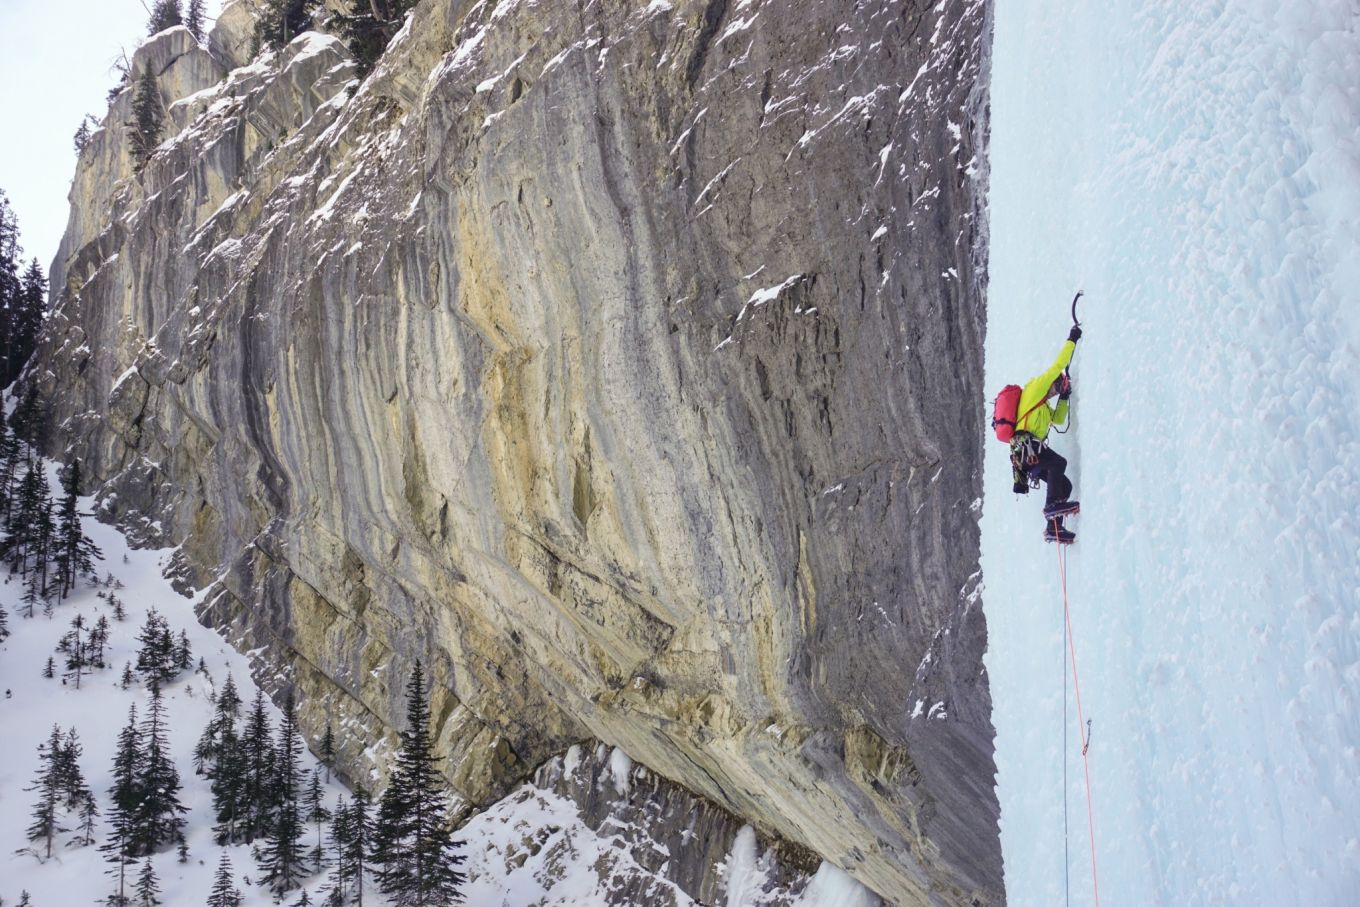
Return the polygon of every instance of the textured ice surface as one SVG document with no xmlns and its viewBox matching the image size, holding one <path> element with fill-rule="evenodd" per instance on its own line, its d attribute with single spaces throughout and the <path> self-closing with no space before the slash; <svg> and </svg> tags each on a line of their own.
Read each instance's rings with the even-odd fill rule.
<svg viewBox="0 0 1360 907">
<path fill-rule="evenodd" d="M 1360 887 L 1360 766 L 1356 697 L 1360 690 L 1360 449 L 1357 445 L 1360 369 L 1357 118 L 1360 54 L 1355 12 L 1345 3 L 1159 2 L 997 4 L 994 60 L 988 387 L 1024 380 L 1051 362 L 1067 329 L 1069 297 L 1083 286 L 1086 335 L 1075 360 L 1074 430 L 1052 444 L 1069 459 L 1083 509 L 1070 559 L 1070 588 L 1083 704 L 1093 723 L 1091 762 L 1101 897 L 1107 904 L 1354 904 Z M 1056 552 L 1041 541 L 1040 500 L 1012 498 L 1005 447 L 990 441 L 983 543 L 1007 888 L 1012 906 L 1063 903 L 1063 635 Z M 1072 903 L 1091 903 L 1092 879 L 1075 710 L 1069 691 L 1068 786 Z"/>
</svg>

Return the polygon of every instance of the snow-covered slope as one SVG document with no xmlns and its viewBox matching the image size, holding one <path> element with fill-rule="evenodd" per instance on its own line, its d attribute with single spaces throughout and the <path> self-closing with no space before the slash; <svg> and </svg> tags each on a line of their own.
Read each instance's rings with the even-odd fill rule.
<svg viewBox="0 0 1360 907">
<path fill-rule="evenodd" d="M 99 567 L 100 577 L 114 576 L 113 585 L 94 588 L 85 582 L 46 619 L 39 604 L 35 618 L 22 618 L 22 585 L 16 575 L 0 586 L 0 602 L 9 614 L 10 637 L 0 645 L 0 685 L 6 692 L 0 704 L 6 748 L 0 766 L 0 892 L 6 904 L 18 902 L 21 890 L 29 890 L 35 907 L 97 903 L 114 888 L 97 845 L 105 843 L 114 750 L 119 731 L 127 722 L 129 705 L 136 704 L 140 718 L 150 698 L 141 681 L 123 690 L 120 681 L 124 664 L 136 662 L 137 636 L 151 607 L 161 612 L 177 637 L 181 628 L 187 633 L 195 662 L 201 657 L 207 672 L 187 671 L 165 688 L 170 741 L 184 787 L 180 796 L 187 809 L 190 862 L 181 865 L 173 849 L 152 858 L 165 904 L 197 904 L 207 899 L 222 850 L 212 842 L 212 798 L 207 778 L 194 774 L 191 753 L 214 708 L 207 695 L 231 673 L 247 706 L 255 694 L 248 656 L 235 652 L 219 634 L 194 620 L 193 602 L 176 594 L 160 573 L 171 552 L 130 549 L 119 532 L 88 519 L 84 528 L 106 555 Z M 95 846 L 74 847 L 75 832 L 61 835 L 50 861 L 39 861 L 25 835 L 36 794 L 25 792 L 38 767 L 37 745 L 48 737 L 54 723 L 64 731 L 75 726 L 84 751 L 79 764 L 101 808 Z M 54 649 L 76 615 L 83 613 L 89 626 L 102 614 L 111 621 L 109 668 L 82 677 L 80 689 L 62 679 L 63 659 Z M 267 891 L 241 881 L 260 877 L 246 845 L 228 848 L 238 885 L 246 896 L 245 905 L 273 904 Z M 127 619 L 116 622 L 108 593 L 123 601 Z M 336 782 L 327 786 L 326 806 L 346 791 Z M 49 680 L 41 676 L 49 655 L 56 658 L 56 676 Z M 282 713 L 270 705 L 270 721 L 276 729 Z M 316 760 L 304 754 L 304 770 L 309 777 Z M 314 897 L 325 879 L 318 875 L 310 886 Z M 55 465 L 50 470 L 52 488 L 59 488 Z M 92 499 L 81 500 L 84 511 L 92 508 Z M 311 847 L 314 831 L 303 839 Z"/>
<path fill-rule="evenodd" d="M 1340 2 L 1067 3 L 996 5 L 994 62 L 988 387 L 1025 379 L 1049 364 L 1066 334 L 1070 295 L 1084 287 L 1085 337 L 1076 356 L 1075 429 L 1052 444 L 1070 459 L 1083 508 L 1067 566 L 1083 708 L 1093 723 L 1090 758 L 1100 899 L 1107 904 L 1353 905 L 1360 896 L 1360 695 L 1359 361 L 1360 167 L 1356 138 L 1360 51 L 1356 13 Z M 1012 905 L 1063 904 L 1063 614 L 1056 551 L 1040 541 L 1039 495 L 1013 500 L 1005 447 L 990 441 L 983 541 L 1007 890 Z M 1072 903 L 1091 903 L 1093 892 L 1084 784 L 1069 673 L 1067 768 Z"/>
</svg>

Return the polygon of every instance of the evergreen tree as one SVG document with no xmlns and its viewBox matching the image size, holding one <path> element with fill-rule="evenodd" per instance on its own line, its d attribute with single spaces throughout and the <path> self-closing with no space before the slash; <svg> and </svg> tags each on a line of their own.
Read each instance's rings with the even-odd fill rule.
<svg viewBox="0 0 1360 907">
<path fill-rule="evenodd" d="M 23 442 L 8 425 L 4 425 L 3 431 L 0 431 L 0 510 L 3 514 L 6 528 L 10 528 L 12 516 L 17 502 L 19 466 L 23 461 Z M 11 538 L 5 545 L 6 551 L 14 544 Z"/>
<path fill-rule="evenodd" d="M 150 857 L 146 857 L 138 878 L 133 902 L 136 907 L 158 907 L 161 903 L 159 886 Z"/>
<path fill-rule="evenodd" d="M 465 859 L 455 851 L 458 845 L 451 839 L 448 797 L 440 777 L 429 734 L 429 706 L 422 665 L 418 660 L 407 688 L 407 730 L 401 734 L 401 745 L 390 781 L 381 798 L 374 834 L 373 860 L 379 864 L 379 887 L 400 907 L 428 907 L 462 900 L 458 890 L 466 877 L 455 868 Z"/>
<path fill-rule="evenodd" d="M 334 868 L 331 878 L 329 904 L 348 905 L 352 896 L 357 905 L 363 904 L 363 880 L 372 837 L 372 821 L 367 794 L 360 787 L 353 795 L 349 804 L 345 805 L 337 799 L 330 835 L 331 844 L 334 855 Z"/>
<path fill-rule="evenodd" d="M 126 690 L 131 686 L 135 679 L 133 673 L 131 663 L 127 661 L 120 680 L 120 684 L 122 688 Z"/>
<path fill-rule="evenodd" d="M 138 636 L 139 646 L 136 665 L 137 672 L 149 682 L 164 684 L 175 678 L 179 672 L 175 651 L 175 643 L 168 624 L 155 608 L 151 608 L 147 614 L 146 620 Z"/>
<path fill-rule="evenodd" d="M 8 386 L 22 365 L 22 359 L 15 344 L 15 327 L 24 301 L 19 273 L 22 250 L 18 241 L 19 232 L 17 220 L 4 193 L 0 190 L 0 355 L 4 356 L 0 367 L 0 386 Z"/>
<path fill-rule="evenodd" d="M 174 26 L 183 24 L 182 8 L 179 0 L 156 0 L 148 25 L 148 34 L 153 35 Z"/>
<path fill-rule="evenodd" d="M 180 779 L 169 749 L 164 704 L 159 683 L 153 680 L 151 684 L 151 703 L 140 727 L 143 756 L 137 777 L 137 785 L 140 795 L 134 812 L 133 849 L 136 856 L 148 855 L 163 845 L 177 842 L 181 839 L 185 822 L 181 815 L 187 810 L 179 799 Z"/>
<path fill-rule="evenodd" d="M 199 43 L 203 43 L 205 39 L 205 14 L 203 0 L 189 0 L 185 11 L 184 24 Z"/>
<path fill-rule="evenodd" d="M 54 530 L 50 490 L 42 463 L 30 460 L 17 494 L 17 505 L 9 526 L 8 552 L 11 568 L 27 578 L 30 571 L 39 573 L 38 580 L 26 588 L 27 596 L 25 600 L 31 615 L 33 603 L 46 599 L 48 588 L 47 577 L 50 567 L 51 544 Z"/>
<path fill-rule="evenodd" d="M 84 626 L 84 619 L 82 614 L 77 614 L 71 623 L 72 629 L 63 639 L 64 649 L 67 653 L 66 666 L 68 670 L 66 676 L 74 679 L 76 688 L 80 688 L 82 675 L 90 672 L 87 656 L 87 641 L 81 637 Z"/>
<path fill-rule="evenodd" d="M 331 812 L 325 807 L 319 770 L 314 768 L 303 799 L 306 821 L 316 824 L 316 844 L 311 853 L 311 865 L 313 871 L 320 872 L 324 867 L 323 828 L 322 823 L 331 817 Z"/>
<path fill-rule="evenodd" d="M 64 599 L 73 590 L 80 575 L 93 573 L 96 561 L 103 559 L 102 552 L 84 532 L 79 513 L 77 500 L 81 474 L 79 460 L 74 460 L 62 475 L 63 498 L 58 508 L 56 565 L 60 596 Z"/>
<path fill-rule="evenodd" d="M 31 896 L 29 892 L 26 889 L 21 891 L 21 896 L 19 901 L 17 907 L 32 907 Z"/>
<path fill-rule="evenodd" d="M 78 128 L 73 137 L 73 142 L 74 148 L 78 155 L 82 153 L 92 137 L 94 131 L 91 127 L 91 123 L 98 125 L 97 121 L 90 115 L 86 115 L 82 120 Z"/>
<path fill-rule="evenodd" d="M 95 839 L 94 835 L 95 821 L 98 814 L 98 807 L 93 793 L 87 787 L 76 809 L 77 815 L 80 820 L 80 826 L 81 836 L 78 842 L 81 846 L 88 846 L 93 844 Z"/>
<path fill-rule="evenodd" d="M 16 368 L 10 380 L 18 375 L 33 352 L 45 315 L 47 291 L 47 280 L 39 263 L 34 258 L 22 277 L 19 305 L 14 312 L 11 328 L 14 332 L 14 343 L 16 355 Z"/>
<path fill-rule="evenodd" d="M 193 665 L 192 653 L 186 631 L 181 629 L 178 640 L 174 647 L 174 664 L 178 671 L 189 670 Z"/>
<path fill-rule="evenodd" d="M 47 679 L 53 679 L 55 676 L 55 666 L 53 657 L 49 656 L 45 665 L 42 676 Z"/>
<path fill-rule="evenodd" d="M 110 790 L 109 839 L 100 848 L 106 859 L 115 865 L 109 871 L 117 880 L 117 889 L 106 902 L 113 907 L 127 907 L 127 869 L 136 854 L 134 850 L 134 833 L 141 794 L 139 768 L 143 755 L 137 724 L 136 709 L 134 705 L 129 708 L 128 723 L 120 733 L 115 754 L 113 770 L 113 784 Z"/>
<path fill-rule="evenodd" d="M 32 823 L 27 830 L 27 836 L 30 841 L 45 840 L 45 858 L 50 858 L 53 839 L 56 833 L 63 830 L 57 823 L 57 813 L 62 791 L 61 782 L 60 755 L 63 743 L 60 728 L 54 725 L 49 739 L 39 745 L 39 767 L 34 780 L 25 790 L 37 792 L 39 796 L 32 813 Z"/>
<path fill-rule="evenodd" d="M 355 57 L 361 77 L 369 72 L 392 38 L 400 28 L 407 12 L 415 6 L 417 0 L 349 0 L 347 6 L 332 18 L 332 23 Z"/>
<path fill-rule="evenodd" d="M 206 907 L 240 907 L 242 900 L 241 892 L 235 887 L 233 878 L 232 869 L 228 853 L 224 849 L 209 897 L 206 903 Z"/>
<path fill-rule="evenodd" d="M 156 79 L 148 63 L 144 68 L 138 80 L 133 100 L 132 111 L 134 119 L 132 126 L 131 148 L 135 169 L 140 172 L 161 142 L 163 127 L 163 114 L 162 103 Z"/>
<path fill-rule="evenodd" d="M 56 768 L 59 786 L 63 796 L 64 805 L 69 809 L 78 809 L 84 800 L 92 796 L 79 765 L 79 759 L 82 753 L 82 748 L 76 731 L 73 726 L 68 731 L 61 744 L 56 762 Z"/>
<path fill-rule="evenodd" d="M 263 863 L 266 883 L 279 895 L 296 886 L 304 871 L 303 848 L 301 842 L 303 831 L 303 819 L 300 803 L 299 761 L 302 748 L 301 739 L 297 729 L 294 697 L 290 690 L 285 701 L 283 719 L 281 723 L 269 800 L 274 804 L 274 813 L 267 829 Z"/>
<path fill-rule="evenodd" d="M 8 627 L 8 615 L 6 610 L 0 605 L 0 641 L 2 641 L 10 635 L 10 631 Z"/>
<path fill-rule="evenodd" d="M 107 667 L 105 659 L 105 650 L 108 644 L 108 635 L 110 631 L 110 626 L 106 616 L 101 614 L 90 632 L 87 645 L 89 650 L 89 662 L 94 668 L 103 669 Z"/>
<path fill-rule="evenodd" d="M 278 49 L 286 45 L 299 34 L 311 27 L 311 7 L 315 5 L 313 0 L 263 0 L 263 7 L 256 22 L 254 36 L 258 49 Z"/>
<path fill-rule="evenodd" d="M 258 688 L 242 737 L 243 762 L 242 783 L 242 814 L 244 839 L 249 842 L 264 833 L 273 805 L 270 797 L 275 757 L 269 720 L 265 707 L 263 693 Z"/>
<path fill-rule="evenodd" d="M 251 816 L 251 805 L 245 798 L 247 776 L 247 758 L 243 744 L 232 723 L 222 729 L 214 746 L 214 761 L 208 772 L 213 796 L 215 823 L 215 839 L 220 845 L 239 840 Z"/>
<path fill-rule="evenodd" d="M 330 784 L 331 774 L 331 769 L 336 757 L 334 734 L 332 725 L 328 721 L 320 746 L 320 758 L 326 770 L 326 783 Z"/>
<path fill-rule="evenodd" d="M 216 698 L 215 713 L 200 739 L 196 755 L 206 767 L 206 773 L 210 779 L 214 802 L 215 828 L 217 841 L 222 844 L 236 840 L 239 823 L 246 804 L 244 798 L 246 757 L 243 745 L 236 729 L 241 703 L 233 678 L 229 673 L 222 690 Z"/>
<path fill-rule="evenodd" d="M 215 698 L 215 711 L 204 731 L 195 750 L 196 770 L 203 774 L 206 765 L 216 763 L 221 736 L 227 727 L 234 727 L 239 718 L 241 701 L 237 692 L 233 676 L 229 673 L 222 690 Z"/>
</svg>

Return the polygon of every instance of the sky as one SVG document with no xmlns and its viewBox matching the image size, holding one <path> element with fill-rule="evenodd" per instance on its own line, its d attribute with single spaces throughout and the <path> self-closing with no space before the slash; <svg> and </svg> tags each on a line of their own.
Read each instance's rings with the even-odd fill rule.
<svg viewBox="0 0 1360 907">
<path fill-rule="evenodd" d="M 118 79 L 112 65 L 123 49 L 130 55 L 146 35 L 147 7 L 139 0 L 0 0 L 0 84 L 7 88 L 0 96 L 0 120 L 9 136 L 22 133 L 22 141 L 0 141 L 0 189 L 6 193 L 18 219 L 26 259 L 36 257 L 46 272 L 56 252 L 67 221 L 67 196 L 75 164 L 72 137 L 86 113 L 102 119 L 107 109 L 105 95 Z M 207 15 L 214 18 L 221 5 L 220 0 L 207 0 Z"/>
</svg>

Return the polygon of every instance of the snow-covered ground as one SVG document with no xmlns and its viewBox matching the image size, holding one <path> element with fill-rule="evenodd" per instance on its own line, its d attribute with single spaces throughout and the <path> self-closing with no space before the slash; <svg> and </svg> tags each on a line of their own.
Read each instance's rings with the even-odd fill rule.
<svg viewBox="0 0 1360 907">
<path fill-rule="evenodd" d="M 1059 0 L 1043 4 L 996 3 L 992 97 L 991 254 L 987 378 L 991 392 L 1034 375 L 1051 361 L 1068 329 L 1068 300 L 1082 287 L 1085 335 L 1075 359 L 1075 428 L 1052 445 L 1069 458 L 1082 508 L 1068 562 L 1073 631 L 1085 714 L 1092 720 L 1090 764 L 1100 901 L 1107 905 L 1352 905 L 1360 902 L 1360 449 L 1360 18 L 1351 2 L 1243 0 Z M 983 548 L 1007 892 L 1012 906 L 1062 904 L 1069 870 L 1072 903 L 1093 903 L 1092 863 L 1075 703 L 1068 675 L 1066 754 L 1069 839 L 1064 843 L 1064 635 L 1056 550 L 1041 541 L 1040 493 L 1013 498 L 1005 446 L 989 439 Z"/>
<path fill-rule="evenodd" d="M 46 619 L 40 609 L 32 620 L 20 616 L 21 581 L 0 567 L 7 581 L 0 585 L 0 600 L 9 615 L 10 637 L 0 645 L 0 687 L 7 691 L 0 703 L 0 724 L 4 729 L 5 752 L 0 761 L 0 895 L 7 904 L 18 902 L 21 889 L 31 892 L 33 907 L 56 907 L 99 902 L 115 888 L 98 845 L 105 842 L 114 750 L 119 731 L 126 725 L 129 705 L 136 702 L 140 721 L 150 697 L 140 681 L 125 690 L 119 685 L 124 664 L 136 661 L 137 636 L 151 607 L 167 619 L 175 635 L 186 630 L 195 662 L 202 656 L 208 675 L 187 671 L 165 688 L 171 748 L 180 770 L 182 802 L 188 807 L 189 862 L 182 865 L 173 849 L 152 858 L 165 905 L 202 904 L 211 888 L 222 850 L 212 840 L 212 800 L 208 780 L 192 771 L 192 751 L 214 708 L 206 695 L 232 674 L 246 708 L 256 693 L 245 656 L 236 652 L 215 632 L 196 623 L 192 602 L 176 593 L 160 575 L 170 551 L 131 550 L 118 531 L 87 518 L 85 528 L 105 555 L 98 572 L 116 577 L 115 587 L 93 589 L 85 582 Z M 50 861 L 38 861 L 25 835 L 36 795 L 26 791 L 38 766 L 37 745 L 48 737 L 54 722 L 64 730 L 75 726 L 84 750 L 79 764 L 101 807 L 95 847 L 68 846 L 75 833 L 62 835 Z M 78 691 L 72 682 L 62 684 L 63 658 L 54 648 L 78 612 L 92 625 L 102 613 L 111 621 L 109 668 L 83 677 Z M 248 905 L 272 904 L 268 891 L 242 881 L 260 876 L 246 845 L 228 848 L 238 884 Z M 97 594 L 110 592 L 125 603 L 126 621 L 116 622 L 111 605 Z M 325 797 L 328 809 L 345 790 L 332 782 Z M 41 676 L 48 657 L 55 656 L 57 676 L 49 680 Z M 314 900 L 325 879 L 318 875 L 310 887 Z M 304 754 L 304 770 L 309 777 L 316 760 Z M 270 705 L 271 724 L 277 729 L 281 713 Z M 52 488 L 59 493 L 55 467 L 50 470 Z M 93 499 L 82 499 L 82 511 L 93 510 Z M 304 839 L 308 847 L 316 840 L 314 827 Z"/>
</svg>

